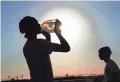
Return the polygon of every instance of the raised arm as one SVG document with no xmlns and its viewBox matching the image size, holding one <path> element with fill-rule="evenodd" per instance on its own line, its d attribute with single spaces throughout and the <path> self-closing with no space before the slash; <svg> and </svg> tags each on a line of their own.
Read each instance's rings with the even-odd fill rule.
<svg viewBox="0 0 120 82">
<path fill-rule="evenodd" d="M 46 39 L 48 42 L 48 47 L 50 47 L 50 50 L 57 52 L 66 52 L 70 51 L 70 47 L 68 43 L 64 38 L 61 33 L 61 32 L 60 28 L 59 30 L 61 23 L 58 19 L 55 25 L 55 29 L 54 30 L 57 36 L 60 41 L 60 44 L 54 43 L 51 42 L 51 36 L 48 32 L 42 31 L 42 33 L 46 38 Z"/>
<path fill-rule="evenodd" d="M 58 19 L 55 25 L 56 26 L 55 29 L 54 29 L 57 36 L 60 41 L 60 44 L 58 44 L 52 43 L 53 47 L 53 51 L 62 52 L 66 52 L 70 51 L 70 47 L 68 43 L 64 38 L 61 33 L 61 32 L 60 28 L 59 30 L 61 23 Z"/>
</svg>

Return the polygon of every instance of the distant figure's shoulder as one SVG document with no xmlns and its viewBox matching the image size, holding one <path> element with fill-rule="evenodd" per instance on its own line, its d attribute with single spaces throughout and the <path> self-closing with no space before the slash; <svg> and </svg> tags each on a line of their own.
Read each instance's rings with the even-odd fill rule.
<svg viewBox="0 0 120 82">
<path fill-rule="evenodd" d="M 114 72 L 119 71 L 119 67 L 118 66 L 115 62 L 114 60 L 110 59 L 108 62 L 108 66 L 111 70 L 111 72 Z"/>
<path fill-rule="evenodd" d="M 116 65 L 115 61 L 111 59 L 110 59 L 107 64 L 108 65 Z"/>
<path fill-rule="evenodd" d="M 114 60 L 111 59 L 107 62 L 110 63 L 116 64 Z"/>
</svg>

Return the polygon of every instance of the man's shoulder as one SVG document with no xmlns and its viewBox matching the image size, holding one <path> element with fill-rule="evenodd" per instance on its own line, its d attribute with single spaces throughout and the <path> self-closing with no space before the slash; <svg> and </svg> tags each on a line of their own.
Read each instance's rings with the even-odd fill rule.
<svg viewBox="0 0 120 82">
<path fill-rule="evenodd" d="M 117 65 L 114 60 L 110 59 L 107 66 L 108 66 L 108 67 L 111 71 L 112 73 L 112 71 L 115 72 L 115 71 L 118 72 L 119 71 L 119 67 Z"/>
<path fill-rule="evenodd" d="M 114 60 L 110 59 L 107 63 L 105 67 L 107 69 L 108 69 L 116 67 L 116 62 L 115 64 Z"/>
<path fill-rule="evenodd" d="M 108 65 L 117 65 L 114 60 L 110 59 L 108 62 Z"/>
<path fill-rule="evenodd" d="M 24 46 L 24 47 L 28 46 L 32 46 L 43 45 L 48 43 L 48 41 L 44 39 L 38 39 L 34 40 L 27 40 Z"/>
<path fill-rule="evenodd" d="M 36 39 L 37 43 L 45 43 L 49 42 L 45 39 L 37 39 L 37 41 Z"/>
<path fill-rule="evenodd" d="M 51 42 L 50 42 L 45 39 L 37 39 L 36 44 L 40 45 L 44 45 L 45 46 L 46 45 L 47 46 L 51 44 Z"/>
</svg>

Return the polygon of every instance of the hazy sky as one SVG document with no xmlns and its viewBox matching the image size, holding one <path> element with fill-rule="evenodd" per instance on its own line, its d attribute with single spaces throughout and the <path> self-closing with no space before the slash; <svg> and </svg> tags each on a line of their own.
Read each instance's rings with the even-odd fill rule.
<svg viewBox="0 0 120 82">
<path fill-rule="evenodd" d="M 66 8 L 73 9 L 80 12 L 76 13 L 79 14 L 85 18 L 89 23 L 90 24 L 89 28 L 83 28 L 83 33 L 79 30 L 77 31 L 78 41 L 75 41 L 77 43 L 74 43 L 74 36 L 73 39 L 74 47 L 73 44 L 70 44 L 72 50 L 68 53 L 52 53 L 51 56 L 51 60 L 53 68 L 54 76 L 61 76 L 66 74 L 67 72 L 69 75 L 90 74 L 91 74 L 93 69 L 93 73 L 99 74 L 103 73 L 104 66 L 104 62 L 100 61 L 98 57 L 98 53 L 97 52 L 100 47 L 105 46 L 110 46 L 113 52 L 112 59 L 116 60 L 115 61 L 118 65 L 120 67 L 120 39 L 119 34 L 120 36 L 120 9 L 119 11 L 120 6 L 120 2 L 73 2 L 41 2 L 43 1 L 37 2 L 17 2 L 11 1 L 13 2 L 2 2 L 1 9 L 1 26 L 2 50 L 2 72 L 1 70 L 2 75 L 2 79 L 7 79 L 8 76 L 15 77 L 13 76 L 18 76 L 22 74 L 24 75 L 24 78 L 29 78 L 29 73 L 27 65 L 25 59 L 23 55 L 22 49 L 26 40 L 23 35 L 19 33 L 19 30 L 18 25 L 20 20 L 25 16 L 29 15 L 35 17 L 35 18 L 40 21 L 42 17 L 43 18 L 45 14 L 51 12 L 49 11 L 55 8 L 61 8 L 61 11 Z M 80 28 L 78 27 L 70 27 L 73 29 Z M 76 15 L 72 17 L 77 19 Z M 63 13 L 65 12 L 61 12 L 61 14 Z M 70 43 L 69 41 L 68 39 L 68 43 Z"/>
</svg>

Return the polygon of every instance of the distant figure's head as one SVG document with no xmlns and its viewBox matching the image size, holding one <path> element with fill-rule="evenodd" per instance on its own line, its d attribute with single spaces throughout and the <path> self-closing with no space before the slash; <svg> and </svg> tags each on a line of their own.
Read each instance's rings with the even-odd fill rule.
<svg viewBox="0 0 120 82">
<path fill-rule="evenodd" d="M 99 58 L 102 60 L 106 60 L 110 58 L 110 56 L 112 53 L 111 49 L 107 46 L 103 47 L 98 50 L 99 54 Z"/>
<path fill-rule="evenodd" d="M 40 25 L 37 20 L 33 17 L 29 16 L 25 16 L 24 18 L 20 20 L 19 25 L 19 29 L 22 34 L 26 33 L 25 34 L 25 38 L 34 37 L 32 36 L 37 36 L 37 34 L 41 33 L 41 30 Z"/>
</svg>

